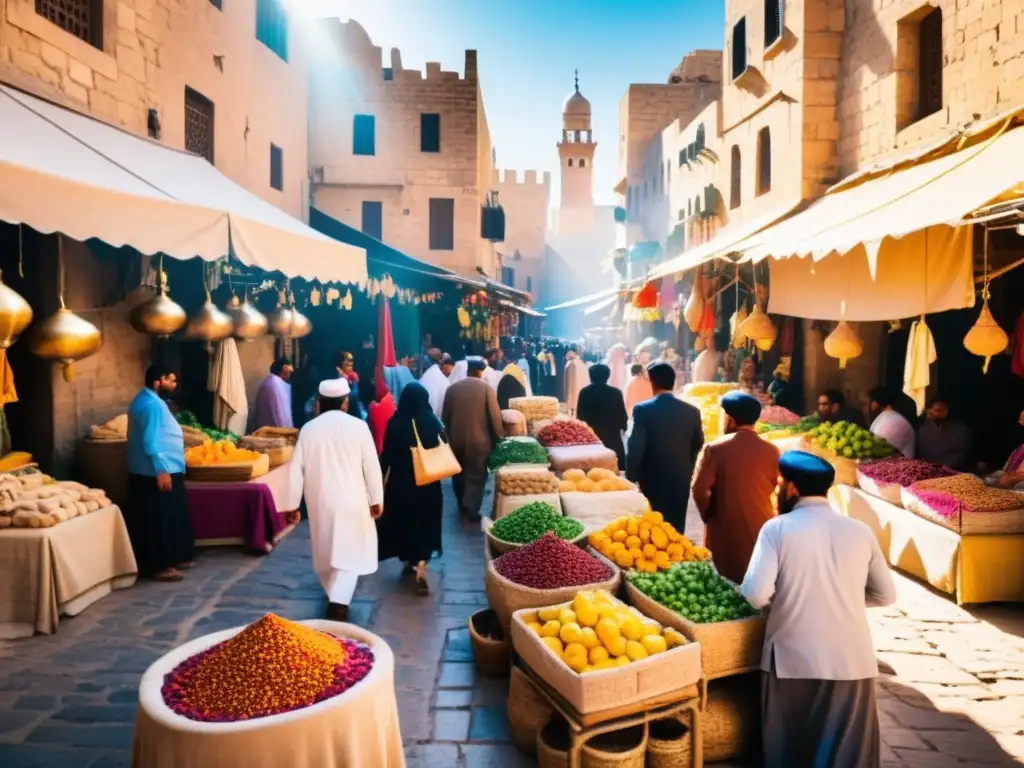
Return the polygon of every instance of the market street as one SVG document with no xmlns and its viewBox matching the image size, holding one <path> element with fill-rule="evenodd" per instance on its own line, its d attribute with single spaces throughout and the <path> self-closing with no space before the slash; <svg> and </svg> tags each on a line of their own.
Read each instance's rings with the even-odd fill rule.
<svg viewBox="0 0 1024 768">
<path fill-rule="evenodd" d="M 56 635 L 0 644 L 0 764 L 8 768 L 109 768 L 128 765 L 139 676 L 155 658 L 190 638 L 253 621 L 268 610 L 295 620 L 321 616 L 325 598 L 309 566 L 308 531 L 304 523 L 269 556 L 259 559 L 232 549 L 207 550 L 184 583 L 174 585 L 146 582 L 101 601 L 77 618 L 63 620 Z M 882 672 L 879 689 L 884 765 L 917 768 L 1014 765 L 1024 758 L 1024 615 L 1019 608 L 981 609 L 969 612 L 899 576 L 900 601 L 892 609 L 871 612 Z M 400 720 L 410 768 L 492 767 L 513 768 L 535 764 L 509 745 L 505 712 L 506 681 L 478 680 L 474 675 L 466 625 L 467 617 L 486 602 L 482 581 L 482 537 L 458 525 L 451 504 L 447 505 L 445 555 L 432 571 L 430 599 L 416 598 L 410 582 L 401 582 L 397 563 L 388 563 L 376 576 L 361 580 L 352 618 L 382 636 L 394 648 Z M 688 535 L 698 535 L 691 514 Z"/>
</svg>

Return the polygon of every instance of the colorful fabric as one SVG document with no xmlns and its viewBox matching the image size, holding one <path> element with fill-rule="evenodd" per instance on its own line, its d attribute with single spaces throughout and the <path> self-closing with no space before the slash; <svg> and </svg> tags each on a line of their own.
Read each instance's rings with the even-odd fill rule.
<svg viewBox="0 0 1024 768">
<path fill-rule="evenodd" d="M 270 374 L 261 384 L 256 394 L 254 428 L 271 427 L 291 428 L 293 424 L 292 413 L 292 389 L 290 384 L 275 374 Z"/>
<path fill-rule="evenodd" d="M 384 396 L 378 401 L 370 404 L 367 422 L 373 436 L 378 456 L 382 454 L 387 425 L 397 410 L 392 396 L 384 386 Z"/>
</svg>

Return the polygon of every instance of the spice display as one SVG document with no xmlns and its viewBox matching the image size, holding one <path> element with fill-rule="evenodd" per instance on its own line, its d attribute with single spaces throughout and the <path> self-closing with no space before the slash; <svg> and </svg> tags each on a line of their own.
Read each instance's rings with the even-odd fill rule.
<svg viewBox="0 0 1024 768">
<path fill-rule="evenodd" d="M 18 474 L 0 474 L 0 529 L 12 527 L 29 528 L 49 528 L 76 517 L 93 512 L 111 505 L 105 491 L 91 488 L 72 481 L 54 481 L 52 477 L 35 471 Z"/>
<path fill-rule="evenodd" d="M 785 408 L 775 405 L 763 406 L 759 419 L 759 423 L 761 422 L 780 427 L 794 427 L 801 421 L 801 417 Z"/>
<path fill-rule="evenodd" d="M 554 419 L 558 413 L 559 403 L 557 397 L 539 396 L 513 398 L 509 399 L 509 408 L 518 411 L 523 414 L 528 421 Z"/>
<path fill-rule="evenodd" d="M 808 438 L 815 441 L 819 447 L 829 450 L 840 456 L 851 459 L 887 458 L 896 451 L 887 441 L 856 425 L 843 421 L 832 423 L 826 422 L 820 424 L 808 433 Z"/>
<path fill-rule="evenodd" d="M 972 475 L 962 474 L 949 477 L 924 480 L 913 484 L 908 490 L 910 494 L 929 506 L 933 511 L 947 519 L 953 518 L 962 512 L 974 513 L 1007 511 L 1024 508 L 1024 496 L 1013 491 L 986 486 L 983 481 Z"/>
<path fill-rule="evenodd" d="M 183 410 L 176 417 L 183 429 L 188 428 L 202 432 L 210 440 L 216 442 L 227 440 L 233 443 L 237 442 L 239 436 L 233 433 L 225 432 L 201 425 L 195 415 L 191 411 Z"/>
<path fill-rule="evenodd" d="M 537 438 L 540 444 L 546 447 L 558 447 L 599 444 L 600 440 L 589 426 L 583 422 L 575 420 L 556 420 L 539 431 Z"/>
<path fill-rule="evenodd" d="M 523 439 L 509 440 L 505 439 L 498 442 L 492 450 L 488 458 L 488 468 L 492 470 L 510 464 L 540 464 L 546 466 L 548 462 L 548 455 L 542 446 L 533 439 Z"/>
<path fill-rule="evenodd" d="M 639 516 L 618 518 L 600 531 L 592 533 L 588 540 L 591 546 L 622 568 L 634 568 L 640 572 L 652 574 L 669 568 L 672 564 L 687 561 L 710 559 L 710 553 L 705 547 L 697 547 L 687 538 L 681 534 L 657 512 L 648 511 Z"/>
<path fill-rule="evenodd" d="M 559 486 L 559 492 L 577 492 L 592 493 L 635 490 L 635 486 L 616 473 L 604 468 L 597 467 L 591 469 L 587 472 L 576 468 L 564 471 L 562 475 L 562 481 Z"/>
<path fill-rule="evenodd" d="M 720 576 L 709 562 L 683 562 L 671 566 L 668 570 L 653 574 L 633 573 L 628 577 L 631 584 L 653 600 L 696 623 L 714 623 L 739 619 L 754 615 L 755 611 L 732 584 Z"/>
<path fill-rule="evenodd" d="M 941 465 L 917 459 L 908 459 L 900 456 L 885 459 L 862 462 L 857 469 L 863 475 L 881 485 L 893 484 L 906 487 L 923 480 L 948 477 L 956 475 L 955 471 Z"/>
<path fill-rule="evenodd" d="M 687 643 L 682 634 L 671 628 L 664 628 L 657 622 L 643 616 L 614 598 L 606 590 L 579 591 L 570 605 L 545 607 L 522 616 L 529 628 L 539 636 L 546 647 L 574 671 L 581 674 L 623 666 Z"/>
<path fill-rule="evenodd" d="M 546 469 L 526 467 L 504 467 L 498 473 L 497 482 L 498 492 L 504 495 L 533 495 L 557 493 L 559 486 L 558 478 L 551 472 Z"/>
<path fill-rule="evenodd" d="M 525 544 L 535 541 L 546 533 L 551 532 L 562 539 L 570 540 L 581 536 L 584 531 L 583 525 L 579 521 L 559 515 L 553 506 L 545 502 L 532 502 L 516 509 L 496 521 L 490 528 L 491 535 L 495 538 L 508 543 Z"/>
<path fill-rule="evenodd" d="M 185 452 L 186 466 L 203 466 L 244 463 L 257 461 L 262 456 L 258 452 L 237 447 L 234 442 L 223 440 L 215 443 L 211 441 L 189 449 Z"/>
<path fill-rule="evenodd" d="M 303 708 L 341 694 L 366 677 L 373 665 L 373 654 L 367 647 L 267 614 L 264 618 L 246 628 L 234 637 L 182 662 L 165 677 L 162 692 L 165 703 L 176 713 L 192 720 L 211 722 L 230 722 L 264 717 Z"/>
<path fill-rule="evenodd" d="M 546 590 L 586 585 L 607 581 L 614 574 L 610 567 L 581 548 L 565 541 L 553 532 L 546 532 L 534 541 L 521 548 L 504 554 L 493 561 L 494 567 L 498 574 L 515 583 L 528 588 Z"/>
</svg>

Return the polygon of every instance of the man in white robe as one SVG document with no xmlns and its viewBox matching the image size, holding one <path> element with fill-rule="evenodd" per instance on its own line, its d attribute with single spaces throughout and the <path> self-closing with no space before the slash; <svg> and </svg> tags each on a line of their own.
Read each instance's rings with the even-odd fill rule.
<svg viewBox="0 0 1024 768">
<path fill-rule="evenodd" d="M 487 367 L 484 372 L 483 378 L 496 392 L 501 380 L 503 376 L 503 368 L 500 351 L 495 349 L 489 351 L 485 358 L 487 362 Z"/>
<path fill-rule="evenodd" d="M 359 576 L 375 573 L 378 568 L 376 519 L 382 514 L 384 492 L 380 466 L 374 442 L 367 423 L 344 412 L 351 389 L 345 378 L 325 380 L 319 386 L 319 415 L 302 428 L 290 464 L 288 508 L 297 508 L 305 495 L 310 527 L 313 567 L 328 597 L 329 604 L 326 616 L 329 620 L 346 621 Z"/>
<path fill-rule="evenodd" d="M 453 372 L 454 365 L 450 356 L 442 353 L 436 349 L 430 349 L 427 354 L 430 364 L 420 378 L 420 384 L 427 390 L 431 408 L 439 419 L 441 418 L 443 404 L 446 392 L 450 384 L 448 376 Z"/>
</svg>

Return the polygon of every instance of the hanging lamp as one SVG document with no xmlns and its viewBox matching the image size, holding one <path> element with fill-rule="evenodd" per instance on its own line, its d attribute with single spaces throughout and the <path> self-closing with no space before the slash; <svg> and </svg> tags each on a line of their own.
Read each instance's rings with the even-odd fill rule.
<svg viewBox="0 0 1024 768">
<path fill-rule="evenodd" d="M 2 282 L 2 272 L 0 272 L 0 352 L 9 348 L 21 335 L 32 321 L 33 317 L 33 312 L 31 307 L 21 295 Z M 22 224 L 18 226 L 19 261 L 19 274 L 22 266 Z"/>
<path fill-rule="evenodd" d="M 233 296 L 226 307 L 233 323 L 234 336 L 243 341 L 248 342 L 266 335 L 268 327 L 268 318 L 258 311 L 253 305 L 249 303 L 247 295 L 243 294 L 243 298 L 240 302 L 237 296 Z"/>
<path fill-rule="evenodd" d="M 281 339 L 289 340 L 300 339 L 312 332 L 312 324 L 295 306 L 295 299 L 287 282 L 285 290 L 281 292 L 277 308 L 267 317 L 271 333 Z"/>
<path fill-rule="evenodd" d="M 824 341 L 824 351 L 830 357 L 839 359 L 839 370 L 845 370 L 848 360 L 858 358 L 863 352 L 863 342 L 854 330 L 843 319 Z"/>
<path fill-rule="evenodd" d="M 990 280 L 988 276 L 988 248 L 989 232 L 986 227 L 983 246 L 984 261 L 983 284 L 981 292 L 983 304 L 977 320 L 965 336 L 963 340 L 964 347 L 973 354 L 984 358 L 983 373 L 987 374 L 991 357 L 1003 352 L 1009 344 L 1009 338 L 1005 331 L 998 325 L 988 306 L 991 295 L 990 290 Z"/>
<path fill-rule="evenodd" d="M 129 315 L 129 320 L 134 329 L 140 333 L 161 338 L 169 337 L 182 328 L 188 320 L 184 309 L 167 296 L 167 278 L 162 266 L 162 253 L 158 260 L 157 283 L 157 294 L 133 308 Z"/>
<path fill-rule="evenodd" d="M 759 287 L 757 279 L 757 266 L 753 265 L 754 294 L 754 307 L 752 312 L 739 326 L 739 330 L 747 339 L 751 340 L 760 351 L 767 351 L 771 349 L 778 335 L 777 329 L 769 316 L 762 311 L 760 306 Z"/>
</svg>

